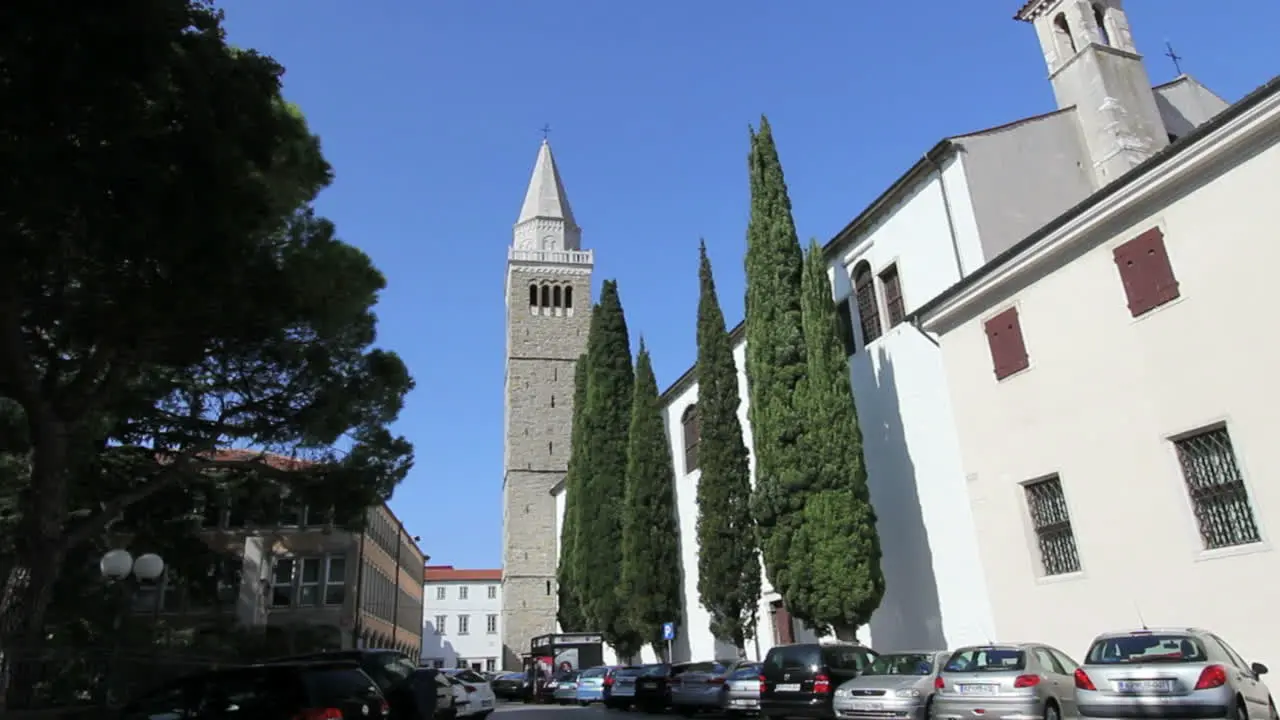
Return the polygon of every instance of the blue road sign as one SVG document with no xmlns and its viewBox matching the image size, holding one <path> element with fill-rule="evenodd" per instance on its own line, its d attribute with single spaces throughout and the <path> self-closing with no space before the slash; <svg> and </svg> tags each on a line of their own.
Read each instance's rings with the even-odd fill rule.
<svg viewBox="0 0 1280 720">
<path fill-rule="evenodd" d="M 671 640 L 675 638 L 676 632 L 676 624 L 672 622 L 667 622 L 663 624 L 663 640 Z"/>
</svg>

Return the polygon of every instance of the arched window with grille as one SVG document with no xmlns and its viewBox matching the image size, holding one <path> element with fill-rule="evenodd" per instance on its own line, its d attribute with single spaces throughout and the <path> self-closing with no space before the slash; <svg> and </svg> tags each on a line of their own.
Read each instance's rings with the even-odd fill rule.
<svg viewBox="0 0 1280 720">
<path fill-rule="evenodd" d="M 855 265 L 852 276 L 864 345 L 868 344 L 881 336 L 882 331 L 873 273 L 868 262 L 864 260 Z"/>
<path fill-rule="evenodd" d="M 553 297 L 552 306 L 556 308 L 562 307 L 562 290 L 561 286 L 557 285 L 552 289 Z"/>
<path fill-rule="evenodd" d="M 567 310 L 573 308 L 573 286 L 566 286 L 564 289 L 564 306 Z"/>
<path fill-rule="evenodd" d="M 536 284 L 530 284 L 529 289 L 529 304 L 531 308 L 536 308 L 538 305 L 538 288 Z"/>
<path fill-rule="evenodd" d="M 698 447 L 700 439 L 700 429 L 696 403 L 688 407 L 682 412 L 681 422 L 684 445 L 684 454 L 685 474 L 691 473 L 698 468 Z"/>
<path fill-rule="evenodd" d="M 551 308 L 551 293 L 549 285 L 541 285 L 541 306 L 545 308 Z"/>
</svg>

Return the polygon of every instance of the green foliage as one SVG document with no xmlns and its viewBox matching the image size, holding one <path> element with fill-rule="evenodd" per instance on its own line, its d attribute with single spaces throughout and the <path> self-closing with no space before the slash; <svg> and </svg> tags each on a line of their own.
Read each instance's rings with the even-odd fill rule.
<svg viewBox="0 0 1280 720">
<path fill-rule="evenodd" d="M 622 656 L 628 657 L 638 651 L 640 642 L 628 626 L 625 610 L 617 591 L 621 567 L 622 515 L 627 467 L 628 439 L 634 380 L 628 331 L 615 280 L 605 280 L 592 317 L 588 342 L 588 389 L 582 423 L 584 442 L 576 547 L 590 550 L 575 554 L 574 574 L 584 617 Z"/>
<path fill-rule="evenodd" d="M 743 658 L 754 631 L 761 590 L 760 564 L 750 509 L 751 484 L 748 454 L 738 413 L 741 404 L 732 344 L 717 296 L 711 265 L 704 242 L 700 247 L 700 297 L 698 306 L 696 375 L 698 386 L 697 418 L 699 430 L 698 452 L 700 475 L 697 489 L 698 581 L 699 597 L 710 614 L 712 635 L 733 644 Z"/>
<path fill-rule="evenodd" d="M 587 403 L 589 369 L 585 353 L 577 359 L 574 370 L 574 398 L 570 454 L 565 483 L 565 507 L 561 533 L 560 557 L 557 571 L 558 601 L 558 620 L 563 632 L 586 632 L 590 629 L 584 616 L 576 577 L 574 573 L 577 563 L 576 557 L 579 522 L 579 505 L 582 494 L 583 467 L 586 445 L 583 420 Z"/>
<path fill-rule="evenodd" d="M 841 341 L 827 265 L 816 241 L 811 243 L 805 259 L 802 301 L 808 364 L 807 380 L 802 385 L 801 400 L 809 427 L 804 437 L 805 455 L 811 470 L 809 489 L 801 495 L 803 513 L 791 547 L 791 566 L 794 571 L 786 598 L 792 613 L 817 628 L 833 627 L 840 636 L 851 637 L 879 605 L 885 589 L 875 512 L 871 504 L 856 408 L 851 390 L 847 360 Z"/>
<path fill-rule="evenodd" d="M 749 410 L 756 460 L 756 485 L 750 506 L 758 528 L 765 569 L 773 588 L 785 597 L 791 580 L 789 570 L 790 542 L 803 505 L 803 493 L 809 482 L 801 443 L 807 422 L 798 403 L 798 390 L 806 372 L 806 353 L 800 302 L 802 258 L 782 168 L 767 119 L 762 117 L 758 132 L 752 132 L 749 159 L 751 206 L 747 237 L 746 272 L 746 370 L 750 400 Z"/>
<path fill-rule="evenodd" d="M 135 532 L 135 543 L 165 545 L 165 559 L 180 566 L 185 551 L 166 545 L 193 532 L 183 520 L 202 493 L 224 492 L 256 498 L 288 491 L 316 507 L 339 507 L 355 523 L 365 506 L 386 498 L 411 467 L 411 445 L 387 431 L 413 382 L 398 356 L 372 347 L 377 332 L 373 307 L 386 281 L 364 253 L 338 239 L 332 223 L 315 215 L 308 204 L 332 177 L 316 138 L 280 95 L 281 67 L 266 55 L 228 48 L 217 12 L 205 1 L 89 5 L 71 13 L 49 2 L 0 5 L 0 105 L 0 154 L 9 169 L 0 179 L 0 400 L 18 420 L 0 435 L 0 477 L 17 521 L 12 538 L 18 565 L 31 570 L 17 633 L 36 641 L 61 575 L 75 553 L 120 528 Z M 256 447 L 308 461 L 306 465 L 271 463 L 254 454 L 216 455 L 230 447 Z M 352 444 L 346 453 L 332 449 L 343 438 Z"/>
<path fill-rule="evenodd" d="M 636 363 L 634 391 L 630 424 L 623 521 L 621 581 L 617 590 L 627 610 L 630 629 L 662 655 L 665 647 L 662 632 L 663 622 L 681 623 L 683 604 L 680 540 L 674 484 L 675 475 L 663 417 L 664 408 L 649 354 L 642 339 Z"/>
</svg>

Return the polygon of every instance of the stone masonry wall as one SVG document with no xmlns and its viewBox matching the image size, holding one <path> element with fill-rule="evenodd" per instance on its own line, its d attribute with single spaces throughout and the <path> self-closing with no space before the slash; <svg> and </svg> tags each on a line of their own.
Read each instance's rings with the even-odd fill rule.
<svg viewBox="0 0 1280 720">
<path fill-rule="evenodd" d="M 503 602 L 502 623 L 505 668 L 520 669 L 520 654 L 528 652 L 533 636 L 555 632 L 556 594 L 556 510 L 551 488 L 564 477 L 568 462 L 573 407 L 574 369 L 577 358 L 585 351 L 591 313 L 589 266 L 541 266 L 521 264 L 509 268 L 507 363 L 505 410 Z M 548 283 L 572 288 L 573 308 L 536 309 L 530 306 L 529 287 Z"/>
</svg>

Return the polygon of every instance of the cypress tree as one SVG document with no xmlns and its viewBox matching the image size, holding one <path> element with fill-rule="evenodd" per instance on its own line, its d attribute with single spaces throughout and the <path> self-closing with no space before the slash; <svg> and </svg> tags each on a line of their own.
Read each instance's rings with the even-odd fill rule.
<svg viewBox="0 0 1280 720">
<path fill-rule="evenodd" d="M 625 493 L 629 428 L 634 380 L 627 326 L 615 280 L 605 280 L 592 318 L 587 351 L 588 385 L 582 420 L 583 455 L 578 482 L 582 492 L 577 505 L 577 532 L 575 547 L 573 576 L 584 620 L 624 657 L 629 657 L 639 649 L 630 630 L 617 588 L 621 569 L 622 509 Z"/>
<path fill-rule="evenodd" d="M 623 531 L 620 595 L 627 607 L 630 627 L 642 641 L 651 645 L 660 657 L 666 653 L 661 624 L 681 621 L 683 600 L 679 528 L 677 520 L 674 469 L 663 417 L 663 407 L 648 351 L 641 340 L 636 365 L 629 440 Z"/>
<path fill-rule="evenodd" d="M 792 582 L 786 597 L 794 613 L 814 627 L 833 628 L 839 637 L 850 640 L 880 604 L 885 588 L 875 514 L 870 497 L 855 404 L 851 389 L 847 359 L 839 337 L 838 320 L 825 260 L 816 241 L 811 241 L 804 265 L 802 302 L 808 366 L 807 380 L 802 387 L 801 401 L 809 426 L 804 439 L 805 455 L 813 465 L 810 488 L 791 547 Z"/>
<path fill-rule="evenodd" d="M 798 404 L 797 393 L 806 372 L 806 356 L 800 299 L 803 261 L 781 165 L 768 121 L 762 117 L 758 132 L 752 132 L 749 159 L 751 202 L 746 259 L 746 368 L 750 401 L 749 411 L 756 458 L 756 484 L 750 506 L 757 525 L 765 569 L 773 589 L 786 597 L 790 579 L 788 569 L 791 536 L 804 504 L 804 494 L 808 481 L 801 443 L 806 423 Z"/>
<path fill-rule="evenodd" d="M 585 442 L 583 438 L 583 417 L 587 398 L 588 376 L 587 355 L 578 357 L 574 371 L 574 400 L 571 433 L 570 457 L 565 480 L 565 508 L 561 531 L 560 555 L 557 574 L 558 598 L 558 620 L 563 632 L 585 632 L 589 630 L 582 612 L 580 595 L 574 574 L 576 560 L 578 524 L 578 504 L 582 495 L 581 482 Z"/>
<path fill-rule="evenodd" d="M 746 658 L 746 644 L 753 636 L 761 590 L 760 566 L 750 509 L 751 486 L 748 454 L 738 413 L 740 402 L 737 373 L 732 344 L 717 296 L 711 265 L 704 242 L 700 247 L 700 297 L 698 306 L 696 375 L 698 386 L 697 416 L 699 428 L 698 463 L 700 474 L 697 488 L 698 590 L 701 602 L 710 614 L 712 635 L 737 647 L 740 658 Z"/>
</svg>

